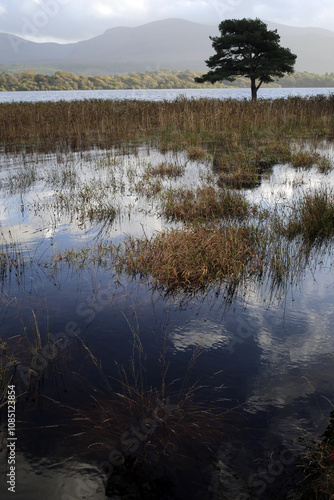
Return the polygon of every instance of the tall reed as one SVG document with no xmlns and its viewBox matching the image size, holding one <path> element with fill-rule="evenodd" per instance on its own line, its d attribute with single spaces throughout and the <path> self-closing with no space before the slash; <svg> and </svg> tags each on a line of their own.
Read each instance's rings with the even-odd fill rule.
<svg viewBox="0 0 334 500">
<path fill-rule="evenodd" d="M 120 146 L 125 143 L 136 143 L 149 140 L 168 147 L 199 147 L 228 150 L 236 143 L 243 142 L 249 138 L 264 139 L 273 138 L 277 140 L 294 136 L 305 137 L 334 137 L 334 96 L 317 96 L 307 98 L 293 97 L 287 99 L 261 100 L 257 102 L 231 100 L 191 99 L 179 98 L 171 102 L 97 100 L 26 103 L 4 103 L 0 105 L 0 142 L 7 150 L 24 148 L 33 150 L 48 151 L 90 148 L 94 146 Z"/>
</svg>

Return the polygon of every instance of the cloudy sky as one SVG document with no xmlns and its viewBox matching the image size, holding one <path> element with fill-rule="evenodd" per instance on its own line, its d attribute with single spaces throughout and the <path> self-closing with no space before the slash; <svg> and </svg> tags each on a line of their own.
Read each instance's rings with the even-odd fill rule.
<svg viewBox="0 0 334 500">
<path fill-rule="evenodd" d="M 326 28 L 334 31 L 334 9 L 333 0 L 261 0 L 123 0 L 0 0 L 0 32 L 11 33 L 36 41 L 74 41 L 91 38 L 102 33 L 109 28 L 117 26 L 137 26 L 151 21 L 168 18 L 180 18 L 217 26 L 221 20 L 228 18 L 258 17 L 264 20 L 300 27 L 307 26 Z"/>
</svg>

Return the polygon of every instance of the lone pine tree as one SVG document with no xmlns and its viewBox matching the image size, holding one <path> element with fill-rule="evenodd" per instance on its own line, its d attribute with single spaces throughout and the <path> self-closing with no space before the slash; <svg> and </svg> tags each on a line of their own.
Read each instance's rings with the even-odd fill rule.
<svg viewBox="0 0 334 500">
<path fill-rule="evenodd" d="M 269 30 L 266 24 L 258 18 L 254 20 L 245 18 L 240 20 L 233 19 L 224 21 L 218 26 L 222 36 L 211 37 L 213 49 L 217 52 L 205 62 L 212 70 L 200 77 L 195 78 L 195 82 L 202 83 L 209 81 L 213 84 L 219 80 L 234 81 L 237 76 L 244 76 L 251 79 L 251 93 L 253 101 L 257 99 L 257 91 L 263 83 L 273 82 L 276 78 L 280 78 L 287 74 L 293 73 L 293 69 L 297 56 L 291 53 L 290 49 L 279 46 L 280 38 L 276 30 Z"/>
</svg>

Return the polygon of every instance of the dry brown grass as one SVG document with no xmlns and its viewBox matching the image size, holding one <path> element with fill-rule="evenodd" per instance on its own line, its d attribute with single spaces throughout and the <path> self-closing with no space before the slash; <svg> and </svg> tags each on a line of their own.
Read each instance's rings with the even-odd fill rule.
<svg viewBox="0 0 334 500">
<path fill-rule="evenodd" d="M 316 97 L 263 100 L 253 103 L 249 101 L 201 99 L 191 100 L 180 98 L 172 102 L 120 101 L 91 100 L 70 102 L 6 103 L 0 105 L 0 142 L 8 150 L 27 148 L 34 151 L 80 150 L 96 146 L 107 147 L 147 143 L 157 145 L 165 150 L 171 149 L 175 150 L 186 149 L 193 159 L 203 156 L 201 150 L 211 153 L 215 151 L 229 152 L 242 148 L 249 142 L 266 147 L 268 141 L 279 144 L 290 138 L 312 138 L 327 137 L 332 139 L 334 135 L 334 97 L 317 96 Z"/>
<path fill-rule="evenodd" d="M 146 174 L 148 177 L 153 176 L 164 177 L 175 178 L 181 176 L 184 172 L 184 167 L 180 165 L 178 165 L 171 163 L 166 163 L 165 164 L 164 162 L 155 167 L 149 167 L 147 170 Z"/>
<path fill-rule="evenodd" d="M 206 152 L 204 149 L 196 147 L 190 147 L 187 151 L 188 158 L 192 161 L 200 161 L 204 160 L 206 156 Z"/>
<path fill-rule="evenodd" d="M 195 222 L 208 221 L 213 219 L 226 218 L 236 218 L 240 220 L 244 219 L 254 213 L 256 209 L 247 202 L 242 194 L 223 189 L 215 190 L 212 186 L 202 188 L 198 188 L 194 191 L 187 189 L 171 190 L 167 192 L 163 200 L 163 207 L 162 214 L 169 219 Z"/>
<path fill-rule="evenodd" d="M 260 182 L 260 177 L 258 173 L 252 169 L 246 169 L 242 166 L 239 166 L 231 171 L 225 172 L 220 173 L 219 178 L 219 185 L 223 187 L 228 187 L 236 189 L 249 188 L 253 188 L 257 186 Z"/>
<path fill-rule="evenodd" d="M 213 168 L 219 175 L 219 181 L 220 185 L 226 186 L 238 189 L 245 188 L 252 188 L 259 184 L 263 173 L 268 170 L 274 165 L 280 163 L 285 163 L 291 161 L 291 155 L 289 141 L 281 138 L 278 140 L 270 136 L 265 139 L 254 140 L 254 138 L 247 138 L 243 141 L 236 141 L 229 150 L 219 154 L 217 152 L 213 159 Z"/>
<path fill-rule="evenodd" d="M 119 266 L 128 273 L 134 275 L 138 274 L 145 277 L 152 277 L 156 285 L 165 287 L 169 290 L 175 289 L 202 288 L 211 283 L 218 283 L 227 280 L 235 284 L 239 283 L 246 274 L 262 273 L 262 263 L 256 257 L 254 237 L 251 229 L 246 227 L 230 227 L 219 228 L 207 226 L 198 226 L 179 230 L 173 230 L 159 233 L 150 239 L 134 239 L 130 238 L 126 241 L 124 252 L 119 255 Z M 248 269 L 248 263 L 252 263 L 251 269 Z"/>
<path fill-rule="evenodd" d="M 311 243 L 316 240 L 321 241 L 334 236 L 334 193 L 332 189 L 323 188 L 311 193 L 305 193 L 301 198 L 300 202 L 294 207 L 288 223 L 284 230 L 287 235 L 292 238 L 300 233 L 306 242 Z"/>
</svg>

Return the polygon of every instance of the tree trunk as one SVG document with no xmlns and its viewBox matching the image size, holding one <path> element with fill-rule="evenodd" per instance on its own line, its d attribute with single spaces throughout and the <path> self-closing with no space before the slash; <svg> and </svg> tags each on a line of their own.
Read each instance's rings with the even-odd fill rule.
<svg viewBox="0 0 334 500">
<path fill-rule="evenodd" d="M 256 80 L 255 78 L 251 78 L 251 89 L 252 101 L 256 101 L 257 99 L 257 91 L 258 89 L 256 85 Z"/>
</svg>

